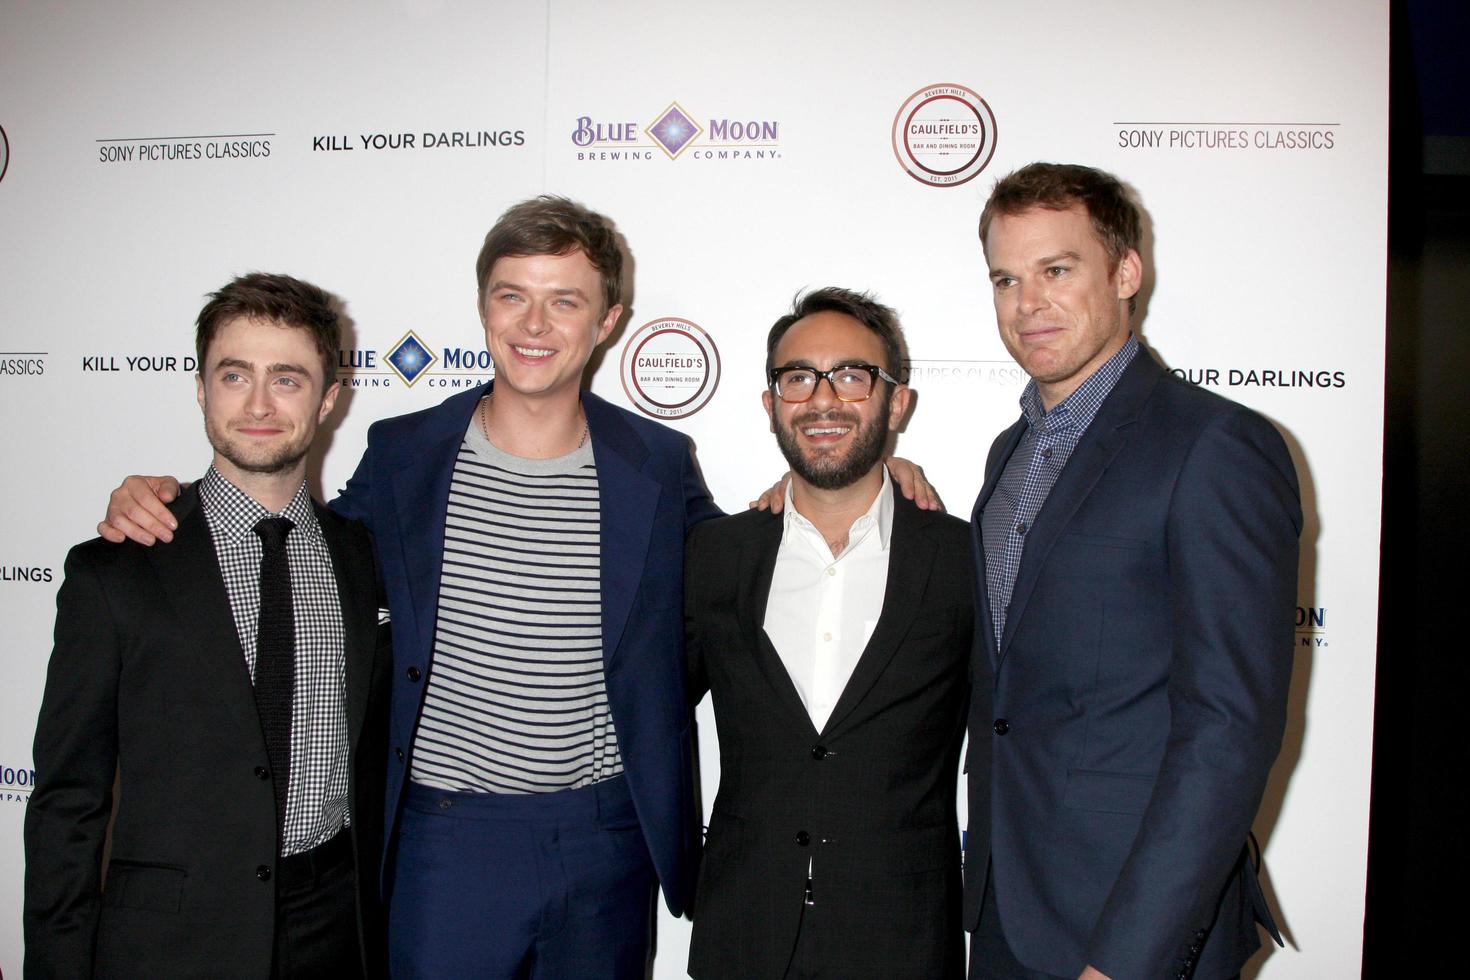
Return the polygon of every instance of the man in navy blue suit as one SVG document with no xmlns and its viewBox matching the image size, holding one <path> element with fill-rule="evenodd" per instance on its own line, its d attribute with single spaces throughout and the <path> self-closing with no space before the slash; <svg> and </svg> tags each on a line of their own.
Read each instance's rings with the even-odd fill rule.
<svg viewBox="0 0 1470 980">
<path fill-rule="evenodd" d="M 642 977 L 649 949 L 653 887 L 658 880 L 674 915 L 686 906 L 699 818 L 693 807 L 689 731 L 682 680 L 681 551 L 686 528 L 718 513 L 695 467 L 689 439 L 580 390 L 585 365 L 622 316 L 622 252 L 607 219 L 563 198 L 541 197 L 512 207 L 488 233 L 477 264 L 481 320 L 497 372 L 493 385 L 456 395 L 433 409 L 374 424 L 359 468 L 333 507 L 364 522 L 375 535 L 392 612 L 396 670 L 390 717 L 386 876 L 390 961 L 395 977 Z"/>
<path fill-rule="evenodd" d="M 1139 212 L 1115 177 L 1078 165 L 1033 164 L 998 181 L 979 222 L 1002 340 L 1031 379 L 1021 398 L 1023 417 L 994 441 L 972 520 L 977 566 L 977 645 L 969 732 L 969 814 L 965 923 L 972 933 L 970 976 L 1014 980 L 1233 976 L 1259 945 L 1256 920 L 1280 940 L 1259 889 L 1247 835 L 1282 737 L 1290 672 L 1301 510 L 1294 466 L 1277 430 L 1252 411 L 1173 377 L 1140 346 L 1129 324 L 1141 278 Z"/>
</svg>

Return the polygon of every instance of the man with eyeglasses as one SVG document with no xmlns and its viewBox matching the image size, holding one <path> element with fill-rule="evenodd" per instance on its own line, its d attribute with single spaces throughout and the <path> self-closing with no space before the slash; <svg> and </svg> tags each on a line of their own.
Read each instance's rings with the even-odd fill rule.
<svg viewBox="0 0 1470 980">
<path fill-rule="evenodd" d="M 873 977 L 933 980 L 963 975 L 959 836 L 955 805 L 956 769 L 963 730 L 973 618 L 973 576 L 967 524 L 950 516 L 921 510 L 894 490 L 881 456 L 911 406 L 910 390 L 900 380 L 903 342 L 894 312 L 866 295 L 827 287 L 803 296 L 769 331 L 765 409 L 792 474 L 781 515 L 758 510 L 707 522 L 691 531 L 686 549 L 685 612 L 691 698 L 711 692 L 718 730 L 721 774 L 696 891 L 689 971 L 694 978 Z"/>
</svg>

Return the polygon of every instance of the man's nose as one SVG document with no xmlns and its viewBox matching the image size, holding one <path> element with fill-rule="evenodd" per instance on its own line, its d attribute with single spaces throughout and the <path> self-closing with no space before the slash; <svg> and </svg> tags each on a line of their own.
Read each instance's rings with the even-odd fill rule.
<svg viewBox="0 0 1470 980">
<path fill-rule="evenodd" d="M 811 396 L 807 402 L 815 406 L 829 408 L 840 402 L 835 389 L 835 385 L 830 376 L 818 376 Z"/>
<path fill-rule="evenodd" d="M 543 307 L 538 303 L 531 303 L 522 324 L 523 328 L 528 334 L 537 335 L 545 332 L 548 328 L 547 319 Z"/>
<path fill-rule="evenodd" d="M 251 388 L 249 397 L 247 401 L 247 410 L 253 417 L 262 418 L 273 413 L 274 408 L 269 385 L 253 384 Z"/>
<path fill-rule="evenodd" d="M 1046 306 L 1048 302 L 1048 296 L 1045 284 L 1039 280 L 1029 279 L 1017 285 L 1018 293 L 1018 309 L 1024 313 L 1031 313 Z"/>
</svg>

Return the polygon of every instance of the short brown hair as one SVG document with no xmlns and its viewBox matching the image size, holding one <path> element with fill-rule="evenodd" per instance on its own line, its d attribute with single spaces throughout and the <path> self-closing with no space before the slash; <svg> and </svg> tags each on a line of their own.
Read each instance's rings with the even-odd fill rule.
<svg viewBox="0 0 1470 980">
<path fill-rule="evenodd" d="M 196 350 L 199 373 L 206 372 L 206 353 L 210 343 L 226 323 L 240 318 L 257 319 L 304 330 L 310 335 L 322 359 L 325 387 L 335 383 L 341 336 L 340 318 L 333 308 L 331 295 L 315 285 L 286 275 L 253 272 L 236 278 L 212 295 L 196 319 Z"/>
<path fill-rule="evenodd" d="M 872 293 L 862 293 L 840 287 L 830 286 L 795 295 L 790 312 L 779 318 L 768 332 L 766 369 L 767 375 L 774 366 L 774 352 L 785 333 L 799 320 L 820 312 L 837 312 L 855 319 L 877 336 L 882 344 L 887 362 L 883 368 L 902 381 L 906 351 L 904 339 L 896 311 L 873 298 Z"/>
<path fill-rule="evenodd" d="M 1130 250 L 1138 251 L 1141 239 L 1141 219 L 1138 209 L 1119 180 L 1107 172 L 1081 165 L 1037 162 L 1015 171 L 997 181 L 980 217 L 979 232 L 982 248 L 988 250 L 986 239 L 992 221 L 998 216 L 1013 216 L 1035 208 L 1063 211 L 1079 206 L 1087 213 L 1095 233 L 1108 255 L 1114 270 Z"/>
<path fill-rule="evenodd" d="M 611 220 L 579 204 L 561 196 L 543 195 L 516 204 L 505 212 L 487 234 L 476 262 L 478 298 L 482 309 L 489 276 L 496 260 L 508 256 L 563 255 L 580 250 L 601 276 L 605 312 L 621 302 L 623 255 Z"/>
</svg>

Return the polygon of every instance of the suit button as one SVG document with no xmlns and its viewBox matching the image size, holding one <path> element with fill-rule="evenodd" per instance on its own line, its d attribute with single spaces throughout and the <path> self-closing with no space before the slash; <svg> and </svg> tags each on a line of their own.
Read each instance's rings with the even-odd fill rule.
<svg viewBox="0 0 1470 980">
<path fill-rule="evenodd" d="M 400 747 L 395 749 L 395 753 L 396 757 L 400 762 L 404 761 L 405 757 L 404 751 Z"/>
<path fill-rule="evenodd" d="M 416 666 L 409 666 L 406 671 L 406 675 L 410 681 L 415 682 L 419 681 L 422 675 L 421 670 Z"/>
<path fill-rule="evenodd" d="M 257 867 L 256 872 L 256 877 L 263 882 L 271 880 L 272 874 L 271 870 L 268 866 L 262 865 Z"/>
<path fill-rule="evenodd" d="M 257 779 L 264 781 L 268 780 L 270 777 L 269 771 L 263 766 L 256 766 L 253 771 Z"/>
<path fill-rule="evenodd" d="M 996 735 L 1003 736 L 1007 734 L 1010 729 L 1009 723 L 1006 719 L 1002 718 L 996 720 L 993 725 L 993 731 Z"/>
<path fill-rule="evenodd" d="M 1195 937 L 1196 940 L 1201 942 L 1206 939 L 1207 935 L 1207 931 L 1202 929 L 1196 932 Z"/>
<path fill-rule="evenodd" d="M 797 832 L 795 839 L 798 846 L 805 847 L 809 845 L 810 841 L 810 834 L 803 830 Z"/>
<path fill-rule="evenodd" d="M 818 744 L 812 748 L 811 755 L 814 760 L 820 761 L 826 758 L 829 753 L 825 746 Z"/>
</svg>

